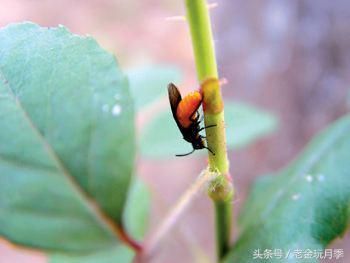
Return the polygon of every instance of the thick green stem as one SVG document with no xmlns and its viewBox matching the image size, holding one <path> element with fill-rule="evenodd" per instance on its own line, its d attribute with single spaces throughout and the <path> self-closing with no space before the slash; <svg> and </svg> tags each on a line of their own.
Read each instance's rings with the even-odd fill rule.
<svg viewBox="0 0 350 263">
<path fill-rule="evenodd" d="M 233 189 L 229 172 L 229 164 L 227 156 L 223 104 L 219 82 L 212 33 L 208 8 L 205 0 L 185 0 L 187 15 L 187 19 L 189 24 L 193 47 L 196 66 L 198 79 L 201 84 L 201 89 L 203 96 L 203 107 L 206 126 L 216 124 L 216 127 L 206 129 L 207 145 L 215 154 L 208 153 L 210 171 L 217 173 L 217 178 L 210 183 L 208 189 L 208 194 L 213 200 L 215 205 L 218 259 L 222 259 L 230 246 L 231 227 L 232 209 L 231 205 L 233 197 Z"/>
</svg>

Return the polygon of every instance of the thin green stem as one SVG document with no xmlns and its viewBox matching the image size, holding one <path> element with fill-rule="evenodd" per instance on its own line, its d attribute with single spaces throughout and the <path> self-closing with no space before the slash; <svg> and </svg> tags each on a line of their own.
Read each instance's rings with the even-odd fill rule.
<svg viewBox="0 0 350 263">
<path fill-rule="evenodd" d="M 206 1 L 204 0 L 186 0 L 187 16 L 191 34 L 196 65 L 197 73 L 200 82 L 204 81 L 208 77 L 218 78 L 217 66 L 216 61 L 212 34 L 209 14 Z"/>
<path fill-rule="evenodd" d="M 203 107 L 206 126 L 216 124 L 215 128 L 206 129 L 207 146 L 215 153 L 215 155 L 208 152 L 209 166 L 210 170 L 218 174 L 217 178 L 212 180 L 208 187 L 208 194 L 213 199 L 215 207 L 218 257 L 220 260 L 225 256 L 230 244 L 232 209 L 231 204 L 233 197 L 233 188 L 229 173 L 229 164 L 227 156 L 224 117 L 224 110 L 220 87 L 218 79 L 218 74 L 213 41 L 209 12 L 205 0 L 185 0 L 188 21 L 191 35 L 198 78 L 201 85 L 201 89 L 203 96 Z"/>
<path fill-rule="evenodd" d="M 216 225 L 217 233 L 216 231 L 217 241 L 217 250 L 219 255 L 226 255 L 226 254 L 229 250 L 229 244 L 225 241 L 230 240 L 231 221 L 232 219 L 232 213 L 227 213 L 227 211 L 231 210 L 231 203 L 229 202 L 222 201 L 218 201 L 214 203 L 215 205 L 215 212 L 217 220 L 216 221 Z M 221 226 L 217 225 L 220 224 L 222 223 L 226 225 Z"/>
</svg>

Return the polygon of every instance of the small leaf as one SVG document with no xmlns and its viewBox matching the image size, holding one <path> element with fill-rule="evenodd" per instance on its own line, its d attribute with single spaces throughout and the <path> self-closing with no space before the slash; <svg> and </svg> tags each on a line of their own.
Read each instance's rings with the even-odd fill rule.
<svg viewBox="0 0 350 263">
<path fill-rule="evenodd" d="M 127 232 L 132 236 L 140 240 L 144 237 L 148 224 L 149 215 L 150 209 L 150 193 L 148 188 L 144 182 L 138 177 L 134 177 L 130 188 L 128 197 L 124 213 L 124 221 L 126 225 Z"/>
<path fill-rule="evenodd" d="M 0 224 L 0 235 L 14 242 L 40 249 L 46 249 L 64 253 L 68 252 L 91 253 L 117 247 L 123 249 L 111 224 L 116 228 L 121 220 L 134 163 L 134 115 L 126 79 L 118 68 L 114 56 L 102 50 L 93 39 L 72 35 L 65 27 L 53 28 L 44 28 L 31 23 L 11 25 L 0 30 Z"/>
<path fill-rule="evenodd" d="M 227 144 L 229 148 L 239 148 L 248 144 L 270 133 L 276 129 L 277 123 L 276 118 L 269 113 L 243 103 L 225 102 L 225 116 L 227 139 Z M 192 146 L 181 138 L 183 137 L 177 127 L 169 107 L 169 109 L 165 109 L 150 122 L 142 131 L 140 141 L 141 152 L 144 156 L 156 158 L 168 158 L 178 154 L 186 153 L 192 150 Z M 195 154 L 205 154 L 207 151 L 200 151 Z"/>
<path fill-rule="evenodd" d="M 167 85 L 171 82 L 177 83 L 181 81 L 182 77 L 180 70 L 176 67 L 167 65 L 161 66 L 149 66 L 141 67 L 130 69 L 126 71 L 129 81 L 130 88 L 134 98 L 135 102 L 136 109 L 139 110 L 142 108 L 163 97 L 167 94 Z"/>
<path fill-rule="evenodd" d="M 253 259 L 253 253 L 259 249 L 261 254 L 265 249 L 280 249 L 285 253 L 298 249 L 302 251 L 311 250 L 322 250 L 334 239 L 343 235 L 346 230 L 349 221 L 350 189 L 349 173 L 350 169 L 350 114 L 339 120 L 325 131 L 315 138 L 297 160 L 276 175 L 271 175 L 261 178 L 256 182 L 240 217 L 241 233 L 239 239 L 233 247 L 225 262 L 265 262 L 264 259 Z M 302 260 L 293 257 L 287 262 L 318 262 L 315 258 Z M 267 261 L 270 262 L 282 262 L 277 258 Z"/>
<path fill-rule="evenodd" d="M 264 110 L 256 108 L 244 103 L 239 103 L 225 102 L 225 117 L 227 140 L 227 144 L 228 148 L 235 148 L 233 149 L 241 148 L 248 145 L 261 138 L 270 134 L 276 130 L 277 126 L 277 118 L 270 113 Z"/>
</svg>

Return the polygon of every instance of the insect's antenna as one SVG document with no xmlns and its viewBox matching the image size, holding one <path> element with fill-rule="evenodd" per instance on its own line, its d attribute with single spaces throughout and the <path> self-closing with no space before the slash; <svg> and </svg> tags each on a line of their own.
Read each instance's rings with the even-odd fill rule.
<svg viewBox="0 0 350 263">
<path fill-rule="evenodd" d="M 215 154 L 210 148 L 205 146 L 204 148 L 205 148 L 211 152 L 211 155 L 212 153 L 215 157 Z"/>
<path fill-rule="evenodd" d="M 195 150 L 194 148 L 191 152 L 184 154 L 178 154 L 174 156 L 181 157 L 186 156 L 192 154 Z"/>
<path fill-rule="evenodd" d="M 202 128 L 206 129 L 210 128 L 215 127 L 218 125 L 216 124 L 212 124 L 214 125 L 209 125 Z"/>
<path fill-rule="evenodd" d="M 215 123 L 214 125 L 209 125 L 201 128 L 197 131 L 200 131 L 210 128 L 217 126 Z"/>
</svg>

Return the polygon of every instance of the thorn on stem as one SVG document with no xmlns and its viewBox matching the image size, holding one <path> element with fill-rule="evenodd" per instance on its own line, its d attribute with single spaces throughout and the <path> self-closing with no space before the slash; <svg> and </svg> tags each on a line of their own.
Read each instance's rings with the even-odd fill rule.
<svg viewBox="0 0 350 263">
<path fill-rule="evenodd" d="M 216 2 L 208 4 L 207 5 L 208 10 L 210 10 L 216 8 L 218 5 L 218 3 Z"/>
<path fill-rule="evenodd" d="M 169 16 L 171 17 L 166 17 L 165 20 L 168 21 L 186 21 L 186 17 L 184 16 Z"/>
<path fill-rule="evenodd" d="M 219 84 L 220 86 L 228 84 L 228 80 L 226 78 L 222 78 L 220 79 L 219 80 Z"/>
</svg>

